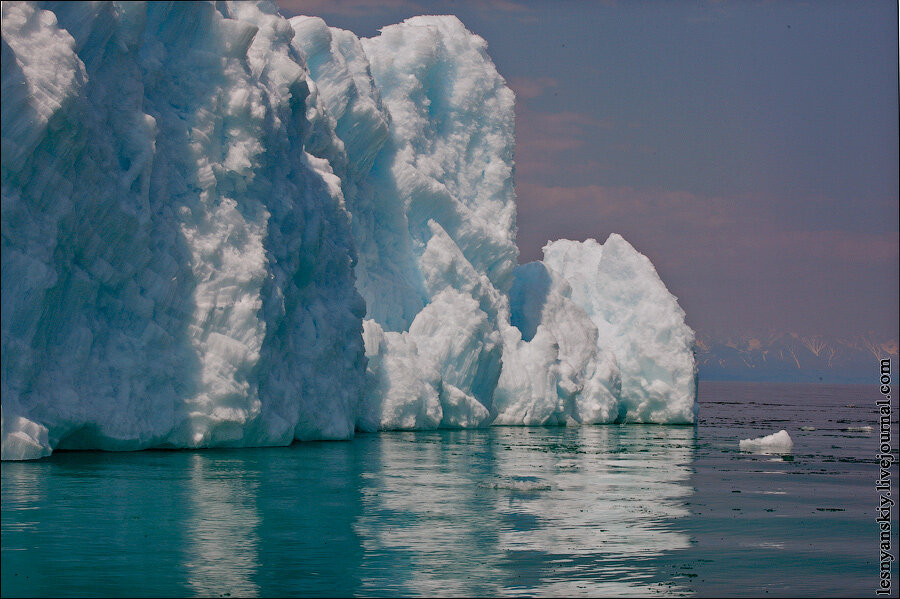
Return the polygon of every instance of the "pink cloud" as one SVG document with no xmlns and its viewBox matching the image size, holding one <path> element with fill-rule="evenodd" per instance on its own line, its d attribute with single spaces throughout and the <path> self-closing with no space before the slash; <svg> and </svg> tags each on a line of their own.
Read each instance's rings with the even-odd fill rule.
<svg viewBox="0 0 900 599">
<path fill-rule="evenodd" d="M 687 277 L 695 268 L 725 279 L 745 282 L 771 279 L 780 273 L 800 276 L 832 267 L 846 269 L 862 266 L 869 268 L 887 267 L 898 258 L 898 234 L 824 230 L 807 230 L 781 219 L 774 208 L 780 201 L 776 198 L 748 197 L 706 197 L 690 193 L 603 186 L 556 187 L 521 182 L 517 187 L 519 214 L 519 243 L 524 259 L 540 258 L 540 248 L 547 240 L 562 237 L 579 238 L 594 237 L 601 241 L 612 232 L 621 233 L 662 267 L 682 272 Z"/>
<path fill-rule="evenodd" d="M 566 165 L 565 169 L 578 168 L 581 161 L 572 161 L 567 159 L 567 155 L 587 146 L 590 136 L 597 135 L 598 131 L 612 127 L 612 123 L 587 114 L 572 112 L 555 112 L 549 113 L 530 110 L 522 101 L 516 105 L 516 163 L 521 175 L 532 175 L 544 172 L 548 169 L 559 169 L 561 165 Z M 538 86 L 547 84 L 537 79 L 518 83 L 525 94 L 536 93 Z"/>
<path fill-rule="evenodd" d="M 773 252 L 788 252 L 801 251 L 808 256 L 824 260 L 835 260 L 847 263 L 874 262 L 886 262 L 897 258 L 900 236 L 897 232 L 874 234 L 843 231 L 794 231 L 775 232 L 769 239 Z"/>
<path fill-rule="evenodd" d="M 530 8 L 512 0 L 480 0 L 477 4 L 482 9 L 492 10 L 516 13 L 521 13 L 530 12 Z"/>
<path fill-rule="evenodd" d="M 401 9 L 405 9 L 412 14 L 428 14 L 433 13 L 434 9 L 413 0 L 277 0 L 277 4 L 287 13 L 308 15 L 335 14 L 347 16 L 360 16 Z M 517 21 L 531 21 L 536 20 L 530 8 L 512 0 L 481 0 L 473 7 L 482 12 L 504 13 Z M 452 4 L 445 7 L 444 12 L 453 12 Z"/>
<path fill-rule="evenodd" d="M 402 9 L 414 9 L 420 6 L 411 0 L 278 0 L 277 3 L 284 13 L 315 16 L 324 13 L 338 14 L 349 16 L 358 16 L 391 10 Z"/>
<path fill-rule="evenodd" d="M 548 240 L 564 237 L 578 240 L 592 237 L 602 242 L 613 231 L 621 234 L 652 261 L 671 291 L 681 299 L 691 324 L 700 328 L 745 326 L 791 330 L 866 330 L 876 323 L 894 318 L 897 295 L 897 270 L 900 236 L 897 232 L 875 232 L 840 230 L 818 230 L 806 226 L 803 220 L 784 218 L 785 198 L 751 195 L 712 197 L 680 191 L 594 185 L 568 187 L 522 182 L 517 184 L 519 240 L 522 262 L 542 257 L 540 249 Z M 832 200 L 823 197 L 819 202 L 826 207 Z"/>
<path fill-rule="evenodd" d="M 525 100 L 534 98 L 540 96 L 551 88 L 558 87 L 559 84 L 557 80 L 551 77 L 534 77 L 530 78 L 522 77 L 515 77 L 507 80 L 508 85 L 515 93 L 518 100 Z"/>
</svg>

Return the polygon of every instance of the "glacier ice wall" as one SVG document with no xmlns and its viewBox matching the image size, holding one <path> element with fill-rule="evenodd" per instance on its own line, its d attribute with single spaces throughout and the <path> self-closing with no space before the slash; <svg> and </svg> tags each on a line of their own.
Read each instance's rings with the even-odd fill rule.
<svg viewBox="0 0 900 599">
<path fill-rule="evenodd" d="M 365 369 L 360 320 L 366 309 L 353 284 L 355 252 L 340 189 L 328 164 L 304 150 L 313 126 L 306 117 L 310 83 L 303 58 L 291 44 L 295 32 L 270 4 L 62 3 L 44 6 L 13 2 L 3 8 L 3 338 L 3 458 L 46 454 L 53 448 L 137 449 L 142 447 L 285 444 L 296 438 L 345 438 L 350 436 Z M 342 374 L 323 380 L 325 368 Z"/>
<path fill-rule="evenodd" d="M 130 449 L 288 444 L 295 439 L 342 439 L 358 430 L 616 422 L 693 422 L 697 378 L 684 315 L 645 258 L 616 236 L 601 244 L 560 241 L 545 247 L 545 261 L 517 267 L 513 174 L 514 97 L 486 53 L 486 43 L 453 17 L 415 17 L 364 40 L 309 16 L 286 20 L 266 1 L 199 3 L 3 3 L 2 33 L 2 459 L 30 459 L 64 448 Z"/>
</svg>

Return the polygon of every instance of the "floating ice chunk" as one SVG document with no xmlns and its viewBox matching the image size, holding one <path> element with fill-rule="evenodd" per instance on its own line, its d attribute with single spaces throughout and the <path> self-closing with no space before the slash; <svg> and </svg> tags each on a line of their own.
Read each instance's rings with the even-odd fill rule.
<svg viewBox="0 0 900 599">
<path fill-rule="evenodd" d="M 790 453 L 793 447 L 793 442 L 787 431 L 781 430 L 776 433 L 758 438 L 740 440 L 739 445 L 741 451 L 760 453 L 764 454 L 779 453 Z"/>
<path fill-rule="evenodd" d="M 517 492 L 530 492 L 547 491 L 552 490 L 552 486 L 548 483 L 542 481 L 533 477 L 515 477 L 511 478 L 488 481 L 481 481 L 477 487 L 494 490 L 507 490 Z"/>
</svg>

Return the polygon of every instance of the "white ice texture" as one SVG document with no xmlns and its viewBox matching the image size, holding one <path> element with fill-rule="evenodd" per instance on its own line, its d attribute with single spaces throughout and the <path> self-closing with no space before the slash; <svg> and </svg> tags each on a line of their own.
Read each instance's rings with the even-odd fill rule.
<svg viewBox="0 0 900 599">
<path fill-rule="evenodd" d="M 2 459 L 34 459 L 62 449 L 136 450 L 141 448 L 284 445 L 296 439 L 346 439 L 357 430 L 617 422 L 693 423 L 696 411 L 696 370 L 683 314 L 647 259 L 616 235 L 605 243 L 557 241 L 545 247 L 545 262 L 517 266 L 513 173 L 514 97 L 486 53 L 487 44 L 453 17 L 415 17 L 364 40 L 309 16 L 285 20 L 270 2 L 162 3 L 4 2 L 2 14 Z"/>
<path fill-rule="evenodd" d="M 744 439 L 739 441 L 739 447 L 741 451 L 765 454 L 782 453 L 791 453 L 793 446 L 793 441 L 786 430 L 781 430 L 776 433 L 761 437 L 752 439 Z"/>
</svg>

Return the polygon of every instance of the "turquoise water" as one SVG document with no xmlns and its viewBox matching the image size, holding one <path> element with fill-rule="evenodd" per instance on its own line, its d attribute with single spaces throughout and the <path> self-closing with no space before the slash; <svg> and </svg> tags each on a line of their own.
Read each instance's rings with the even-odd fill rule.
<svg viewBox="0 0 900 599">
<path fill-rule="evenodd" d="M 2 464 L 2 595 L 81 596 L 512 595 L 873 595 L 877 576 L 877 531 L 874 524 L 877 434 L 857 428 L 875 424 L 876 387 L 848 386 L 702 383 L 701 420 L 697 427 L 597 426 L 574 428 L 515 428 L 360 435 L 351 442 L 304 443 L 285 448 L 120 453 L 61 452 L 39 462 Z M 739 453 L 738 439 L 771 433 L 785 427 L 796 442 L 791 457 Z"/>
</svg>

